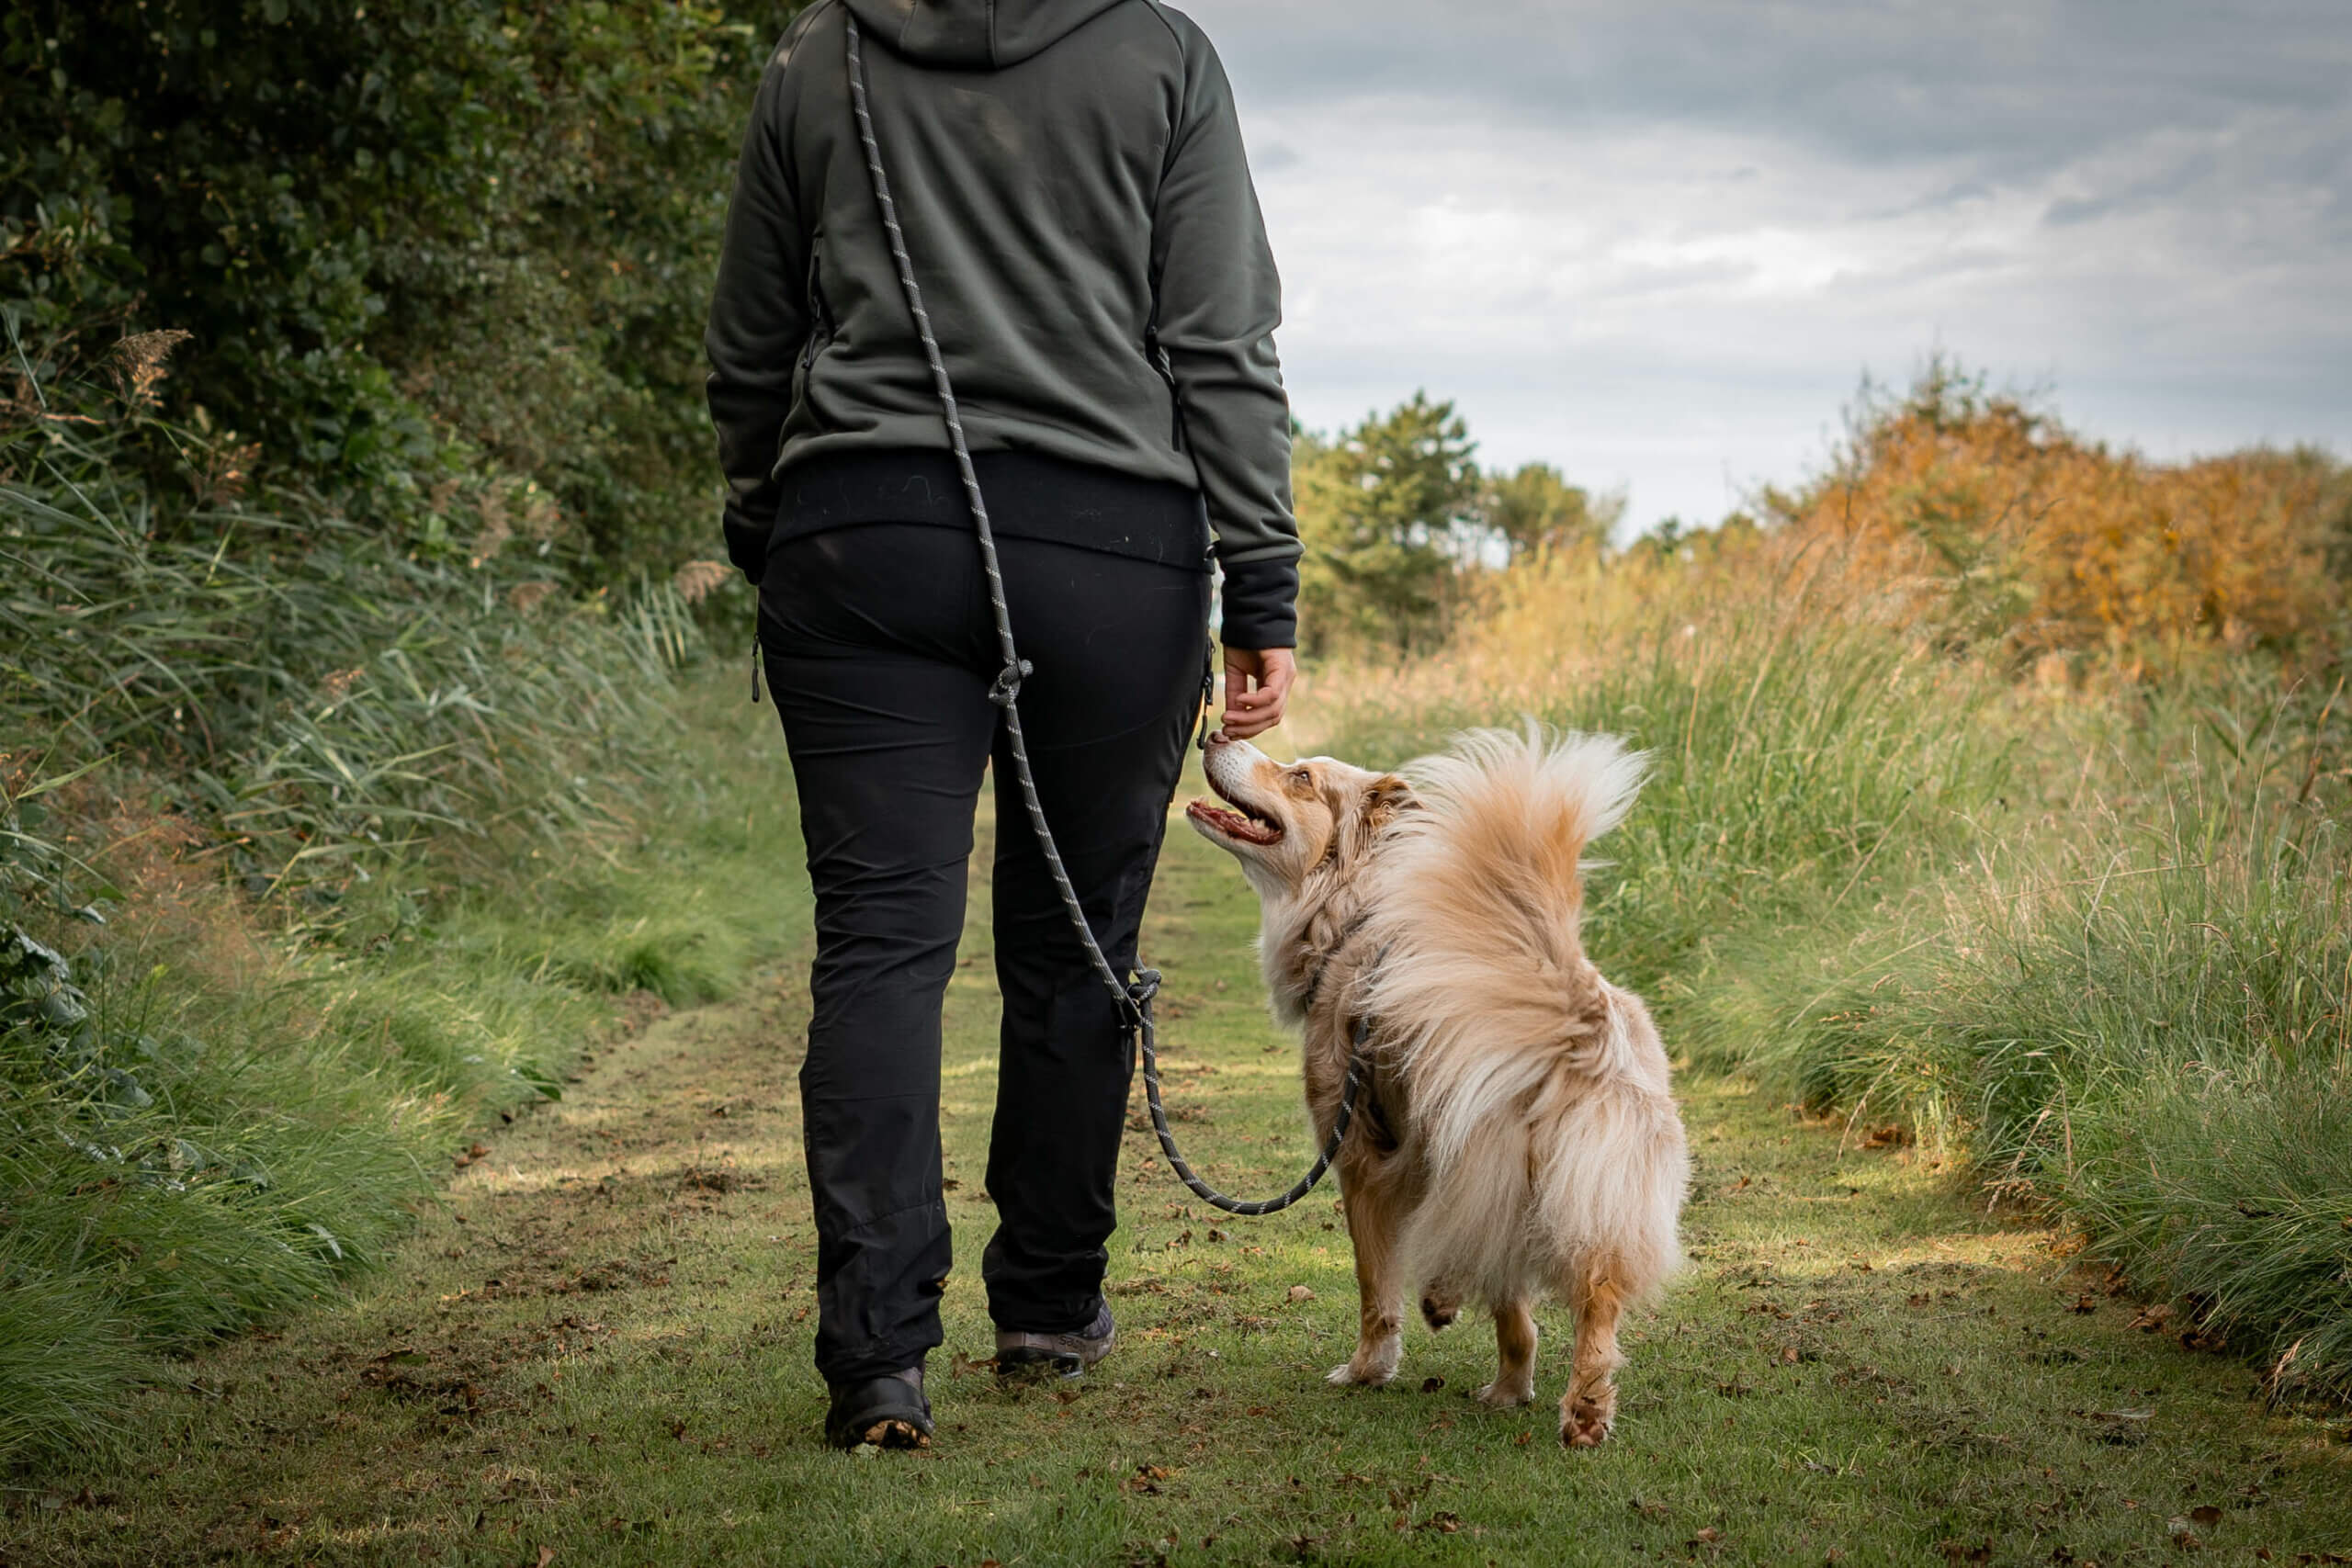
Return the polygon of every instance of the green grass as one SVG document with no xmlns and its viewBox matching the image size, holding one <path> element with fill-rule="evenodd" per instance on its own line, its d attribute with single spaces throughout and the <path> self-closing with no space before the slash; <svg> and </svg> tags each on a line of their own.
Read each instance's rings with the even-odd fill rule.
<svg viewBox="0 0 2352 1568">
<path fill-rule="evenodd" d="M 9 974 L 20 986 L 0 1018 L 0 1454 L 92 1442 L 126 1417 L 128 1388 L 159 1356 L 334 1298 L 345 1280 L 391 1255 L 477 1128 L 511 1108 L 553 1094 L 633 991 L 680 1006 L 727 996 L 789 936 L 798 895 L 763 872 L 754 851 L 796 840 L 788 794 L 774 789 L 766 754 L 752 746 L 734 682 L 665 682 L 667 701 L 688 710 L 638 743 L 664 745 L 676 782 L 659 805 L 564 838 L 514 838 L 453 862 L 409 862 L 371 886 L 374 912 L 339 927 L 340 943 L 289 943 L 252 924 L 245 905 L 206 888 L 169 919 L 135 907 L 117 929 L 73 952 L 69 976 Z M 67 1027 L 40 1014 L 45 999 L 87 1013 Z"/>
<path fill-rule="evenodd" d="M 701 649 L 700 633 L 674 587 L 649 584 L 625 599 L 570 592 L 554 508 L 519 484 L 474 495 L 471 537 L 449 536 L 454 474 L 413 534 L 346 519 L 313 494 L 239 495 L 216 483 L 232 438 L 159 425 L 135 403 L 107 399 L 107 419 L 28 418 L 21 402 L 0 422 L 0 1456 L 84 1442 L 120 1414 L 122 1391 L 153 1357 L 314 1303 L 390 1252 L 470 1130 L 503 1106 L 550 1092 L 628 992 L 684 1005 L 725 996 L 777 941 L 763 886 L 702 886 L 694 868 L 738 836 L 789 819 L 710 727 L 685 720 L 676 670 Z M 132 461 L 141 435 L 163 435 L 185 461 L 168 473 Z"/>
<path fill-rule="evenodd" d="M 955 1362 L 989 1346 L 976 1264 L 991 1216 L 980 1182 L 996 1075 L 982 850 L 948 1013 L 944 1133 L 960 1263 L 944 1302 L 949 1341 L 932 1366 L 940 1441 L 924 1455 L 838 1456 L 819 1443 L 823 1393 L 811 1370 L 813 1252 L 793 1075 L 806 1018 L 806 902 L 796 844 L 773 833 L 705 845 L 691 863 L 714 888 L 765 888 L 772 924 L 803 945 L 735 1001 L 672 1015 L 597 1051 L 575 1087 L 495 1134 L 385 1269 L 345 1298 L 182 1363 L 137 1400 L 133 1435 L 91 1459 L 21 1474 L 0 1525 L 10 1562 L 96 1564 L 217 1559 L 405 1563 L 1011 1563 L 1791 1562 L 2173 1562 L 2189 1533 L 2230 1559 L 2352 1548 L 2343 1495 L 2352 1451 L 2323 1419 L 2263 1406 L 2243 1365 L 2132 1327 L 2136 1309 L 2073 1268 L 2067 1234 L 1983 1208 L 1955 1169 L 1916 1149 L 1841 1147 L 1838 1131 L 1706 1073 L 1682 1080 L 1699 1175 L 1687 1222 L 1692 1266 L 1631 1328 L 1619 1437 L 1589 1455 L 1557 1450 L 1548 1409 L 1493 1413 L 1464 1397 L 1490 1373 L 1492 1343 L 1475 1318 L 1440 1337 L 1414 1327 L 1398 1382 L 1385 1391 L 1335 1390 L 1320 1377 L 1351 1346 L 1354 1310 L 1347 1237 L 1328 1191 L 1282 1216 L 1249 1223 L 1207 1214 L 1169 1179 L 1139 1116 L 1131 1120 L 1111 1277 L 1123 1348 L 1079 1384 L 1012 1390 Z M 1176 829 L 1147 927 L 1146 953 L 1163 969 L 1170 1099 L 1189 1154 L 1220 1186 L 1271 1191 L 1307 1159 L 1293 1045 L 1266 1021 L 1249 949 L 1255 905 L 1225 856 Z M 1543 1390 L 1558 1393 L 1569 1325 L 1547 1311 Z M 749 716 L 744 764 L 783 765 L 765 711 Z"/>
<path fill-rule="evenodd" d="M 438 513 L 417 537 L 345 518 L 317 496 L 286 492 L 188 509 L 176 493 L 219 455 L 197 431 L 166 432 L 188 452 L 187 472 L 156 477 L 130 464 L 126 445 L 152 422 L 134 412 L 104 426 L 0 420 L 0 782 L 105 763 L 103 784 L 174 818 L 250 897 L 270 902 L 280 919 L 330 931 L 370 903 L 372 877 L 422 846 L 591 832 L 650 770 L 672 670 L 699 650 L 700 632 L 671 585 L 645 585 L 627 598 L 572 594 L 545 498 L 519 539 L 495 507 L 469 538 L 452 537 Z"/>
<path fill-rule="evenodd" d="M 2166 774 L 2135 819 L 2101 812 L 2095 831 L 2007 853 L 1988 847 L 1985 873 L 1949 884 L 1850 945 L 1756 966 L 1715 998 L 1714 1036 L 1746 1041 L 1745 1061 L 1780 1092 L 1867 1121 L 1895 1118 L 1935 1144 L 1967 1151 L 1993 1188 L 2054 1206 L 2147 1292 L 2184 1303 L 2183 1317 L 2271 1367 L 2281 1392 L 2352 1396 L 2352 857 L 2329 803 L 2262 788 L 2262 769 L 2228 757 L 2221 767 Z"/>
<path fill-rule="evenodd" d="M 1528 700 L 1470 688 L 1432 703 L 1374 680 L 1346 682 L 1317 739 L 1337 756 L 1380 766 L 1442 746 L 1451 731 L 1512 721 L 1519 706 L 1553 726 L 1620 734 L 1651 759 L 1641 807 L 1599 848 L 1606 865 L 1595 872 L 1595 956 L 1623 982 L 1651 992 L 1667 1018 L 1707 981 L 1720 943 L 1748 928 L 1862 920 L 1881 900 L 1960 856 L 2007 778 L 2007 747 L 1979 719 L 1991 694 L 1982 681 L 1872 627 L 1802 623 L 1747 608 L 1709 615 L 1702 629 L 1670 615 Z"/>
</svg>

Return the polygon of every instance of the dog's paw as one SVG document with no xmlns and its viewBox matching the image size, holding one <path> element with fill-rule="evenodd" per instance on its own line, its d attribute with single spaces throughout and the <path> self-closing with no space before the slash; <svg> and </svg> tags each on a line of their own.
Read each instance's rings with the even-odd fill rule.
<svg viewBox="0 0 2352 1568">
<path fill-rule="evenodd" d="M 1572 1401 L 1563 1412 L 1560 1438 L 1563 1446 L 1571 1449 L 1597 1448 L 1609 1438 L 1613 1427 L 1613 1397 L 1604 1400 L 1589 1397 L 1579 1397 Z"/>
<path fill-rule="evenodd" d="M 1349 1386 L 1382 1387 L 1393 1380 L 1396 1369 L 1393 1361 L 1384 1366 L 1376 1363 L 1368 1366 L 1352 1359 L 1330 1370 L 1326 1380 L 1335 1385 Z"/>
<path fill-rule="evenodd" d="M 1532 1403 L 1534 1396 L 1532 1387 L 1515 1387 L 1498 1381 L 1477 1389 L 1473 1397 L 1482 1404 L 1498 1408 L 1513 1408 Z"/>
<path fill-rule="evenodd" d="M 1425 1321 L 1432 1330 L 1442 1330 L 1451 1325 L 1457 1318 L 1460 1309 L 1460 1300 L 1453 1297 L 1442 1297 L 1433 1292 L 1422 1297 L 1419 1307 Z"/>
</svg>

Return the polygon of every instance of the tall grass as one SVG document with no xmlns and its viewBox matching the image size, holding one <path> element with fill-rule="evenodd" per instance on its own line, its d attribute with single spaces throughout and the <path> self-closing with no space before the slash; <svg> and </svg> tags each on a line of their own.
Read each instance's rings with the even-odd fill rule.
<svg viewBox="0 0 2352 1568">
<path fill-rule="evenodd" d="M 257 502 L 221 491 L 222 455 L 198 432 L 179 432 L 188 470 L 158 477 L 120 460 L 122 424 L 148 418 L 134 399 L 112 412 L 0 422 L 0 1457 L 93 1439 L 155 1359 L 321 1297 L 385 1254 L 475 1124 L 498 1107 L 552 1093 L 627 990 L 702 1000 L 739 981 L 799 896 L 787 881 L 729 886 L 718 908 L 687 863 L 647 850 L 634 824 L 660 772 L 665 808 L 742 851 L 771 800 L 746 800 L 750 759 L 693 741 L 676 671 L 700 651 L 696 625 L 673 585 L 576 597 L 548 528 L 517 539 L 493 488 L 458 530 L 455 505 L 418 537 L 375 530 L 292 494 Z"/>
<path fill-rule="evenodd" d="M 1502 601 L 1452 655 L 1413 669 L 1326 672 L 1318 679 L 1317 739 L 1349 758 L 1381 766 L 1440 745 L 1450 731 L 1527 716 L 1564 728 L 1617 732 L 1650 755 L 1641 807 L 1603 844 L 1589 936 L 1598 959 L 1623 982 L 1651 992 L 1670 1015 L 1702 988 L 1723 940 L 1757 925 L 1801 927 L 1864 916 L 1884 897 L 1957 854 L 2007 774 L 2006 750 L 1976 718 L 1991 690 L 1979 676 L 1881 626 L 1822 611 L 1806 581 L 1788 581 L 1784 593 L 1718 591 L 1689 581 L 1674 563 L 1605 565 L 1587 555 L 1514 572 Z"/>
<path fill-rule="evenodd" d="M 163 795 L 161 805 L 211 839 L 254 893 L 300 889 L 329 902 L 365 874 L 365 865 L 429 836 L 580 829 L 653 750 L 638 742 L 663 727 L 668 671 L 698 646 L 698 632 L 675 592 L 662 584 L 616 605 L 606 594 L 574 600 L 544 551 L 503 549 L 504 538 L 406 540 L 315 509 L 277 514 L 245 504 L 158 513 L 151 480 L 121 469 L 108 437 L 66 427 L 0 439 L 0 568 L 13 586 L 0 600 L 0 726 L 56 762 L 107 757 L 136 766 Z"/>
<path fill-rule="evenodd" d="M 1745 1042 L 1744 1061 L 1771 1088 L 1854 1117 L 1905 1121 L 1924 1138 L 1967 1153 L 1992 1188 L 2055 1207 L 2144 1289 L 2189 1303 L 2198 1333 L 2232 1338 L 2272 1365 L 2278 1384 L 2352 1395 L 2352 855 L 2331 790 L 2308 791 L 2305 735 L 2268 728 L 2243 750 L 2221 744 L 2118 802 L 2098 803 L 2072 832 L 1989 848 L 1980 871 L 1942 884 L 1898 919 L 1848 945 L 1815 944 L 1795 963 L 1758 962 L 1710 1001 L 1714 1037 Z"/>
</svg>

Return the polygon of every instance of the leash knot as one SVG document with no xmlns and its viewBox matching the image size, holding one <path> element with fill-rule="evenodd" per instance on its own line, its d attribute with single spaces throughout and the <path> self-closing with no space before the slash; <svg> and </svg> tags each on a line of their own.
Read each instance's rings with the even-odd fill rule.
<svg viewBox="0 0 2352 1568">
<path fill-rule="evenodd" d="M 1157 969 L 1145 968 L 1138 970 L 1134 980 L 1128 984 L 1127 992 L 1130 1000 L 1139 1009 L 1148 1008 L 1160 987 L 1163 976 Z"/>
<path fill-rule="evenodd" d="M 1016 701 L 1023 678 L 1033 672 L 1034 667 L 1028 660 L 1017 660 L 1006 664 L 998 673 L 989 694 L 990 702 L 1001 707 L 1012 708 Z"/>
</svg>

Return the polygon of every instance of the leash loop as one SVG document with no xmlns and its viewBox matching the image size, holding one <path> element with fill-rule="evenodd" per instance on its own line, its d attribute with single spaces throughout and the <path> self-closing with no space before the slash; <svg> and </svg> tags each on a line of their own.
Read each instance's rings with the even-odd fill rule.
<svg viewBox="0 0 2352 1568">
<path fill-rule="evenodd" d="M 991 685 L 989 695 L 990 702 L 1010 711 L 1014 707 L 1023 679 L 1034 671 L 1034 666 L 1027 660 L 1022 660 L 1007 663 L 999 672 Z"/>
<path fill-rule="evenodd" d="M 1159 971 L 1140 967 L 1132 980 L 1122 979 L 1103 952 L 1069 876 L 1048 826 L 1027 752 L 1017 700 L 1022 682 L 1034 668 L 1017 653 L 993 530 L 968 448 L 953 386 L 916 278 L 874 130 L 856 17 L 845 9 L 846 50 L 852 103 L 877 209 L 929 368 L 974 525 L 1002 664 L 988 694 L 1001 711 L 1012 771 L 1036 843 L 1090 965 L 1123 1014 L 1122 1029 L 1132 1028 L 1137 1039 L 1150 1120 L 1170 1168 L 1194 1194 L 1226 1213 L 1250 1217 L 1279 1212 L 1305 1198 L 1329 1168 L 1351 1122 L 1365 1068 L 1369 1021 L 1357 1021 L 1337 1120 L 1314 1165 L 1288 1191 L 1270 1200 L 1237 1200 L 1216 1190 L 1194 1173 L 1177 1147 L 1162 1105 L 1152 1005 L 1162 981 Z M 1205 666 L 1201 744 L 1205 747 L 1208 706 L 1214 688 L 1214 663 Z"/>
</svg>

